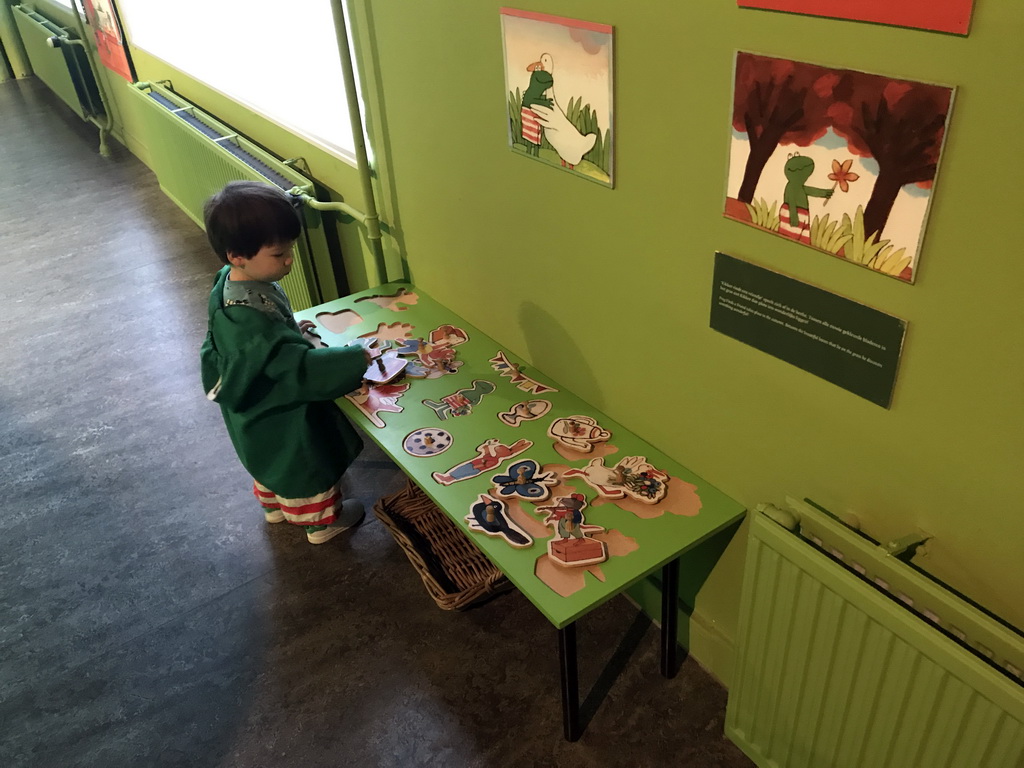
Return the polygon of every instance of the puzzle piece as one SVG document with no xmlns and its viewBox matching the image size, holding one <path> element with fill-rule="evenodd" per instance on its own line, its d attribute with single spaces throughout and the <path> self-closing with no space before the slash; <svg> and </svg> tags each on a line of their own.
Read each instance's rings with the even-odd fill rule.
<svg viewBox="0 0 1024 768">
<path fill-rule="evenodd" d="M 582 567 L 604 562 L 608 556 L 607 548 L 602 541 L 590 538 L 591 534 L 602 533 L 606 530 L 600 526 L 585 524 L 584 510 L 587 505 L 585 497 L 578 492 L 570 495 L 557 498 L 553 506 L 538 507 L 537 512 L 547 512 L 544 522 L 555 528 L 557 536 L 549 540 L 547 547 L 549 556 L 555 563 L 564 567 Z"/>
<path fill-rule="evenodd" d="M 480 475 L 484 472 L 497 468 L 506 460 L 519 455 L 532 447 L 533 443 L 528 440 L 520 440 L 510 445 L 503 444 L 497 438 L 492 438 L 477 446 L 477 456 L 454 466 L 445 473 L 434 472 L 431 477 L 438 483 L 445 486 Z"/>
<path fill-rule="evenodd" d="M 444 420 L 450 417 L 456 417 L 471 414 L 473 406 L 478 405 L 484 396 L 494 392 L 496 387 L 492 382 L 477 379 L 473 381 L 471 387 L 462 389 L 438 401 L 432 400 L 422 400 L 423 404 L 434 410 L 440 420 Z"/>
<path fill-rule="evenodd" d="M 499 350 L 495 356 L 489 360 L 492 368 L 502 376 L 509 378 L 514 385 L 521 390 L 535 395 L 550 392 L 558 392 L 556 388 L 542 384 L 522 374 L 519 365 L 508 360 L 504 352 Z"/>
<path fill-rule="evenodd" d="M 476 502 L 471 505 L 470 512 L 465 519 L 471 531 L 484 533 L 488 535 L 501 537 L 511 546 L 519 548 L 527 548 L 533 544 L 533 539 L 509 518 L 505 502 L 486 495 L 481 494 Z"/>
<path fill-rule="evenodd" d="M 490 479 L 501 496 L 510 496 L 529 501 L 542 501 L 547 499 L 551 492 L 551 487 L 559 483 L 558 476 L 551 472 L 542 472 L 538 463 L 531 459 L 525 459 L 512 464 L 505 475 L 495 475 Z"/>
<path fill-rule="evenodd" d="M 412 456 L 427 457 L 438 455 L 444 452 L 452 445 L 453 439 L 450 433 L 442 429 L 422 428 L 410 432 L 403 441 L 403 449 Z"/>
<path fill-rule="evenodd" d="M 571 469 L 563 473 L 563 478 L 581 477 L 604 497 L 614 500 L 629 497 L 648 504 L 655 504 L 662 500 L 666 494 L 669 475 L 648 463 L 645 457 L 624 457 L 615 467 L 605 467 L 603 457 L 595 458 L 583 469 Z"/>
<path fill-rule="evenodd" d="M 384 422 L 377 414 L 382 412 L 393 413 L 401 413 L 404 407 L 397 405 L 397 400 L 408 390 L 409 386 L 408 382 L 403 384 L 387 384 L 372 386 L 366 384 L 358 390 L 345 396 L 351 402 L 365 415 L 375 427 L 382 428 L 386 426 Z"/>
<path fill-rule="evenodd" d="M 522 422 L 534 420 L 540 418 L 550 411 L 552 405 L 550 401 L 544 400 L 530 400 L 515 404 L 509 411 L 504 412 L 497 414 L 497 417 L 506 424 L 513 427 L 518 427 Z"/>
<path fill-rule="evenodd" d="M 567 447 L 582 452 L 592 452 L 595 443 L 608 441 L 613 433 L 600 427 L 595 419 L 588 416 L 575 415 L 554 420 L 548 430 L 548 435 Z"/>
<path fill-rule="evenodd" d="M 363 376 L 365 380 L 374 384 L 385 384 L 390 382 L 400 375 L 407 366 L 408 361 L 401 359 L 392 351 L 387 351 L 372 358 Z"/>
</svg>

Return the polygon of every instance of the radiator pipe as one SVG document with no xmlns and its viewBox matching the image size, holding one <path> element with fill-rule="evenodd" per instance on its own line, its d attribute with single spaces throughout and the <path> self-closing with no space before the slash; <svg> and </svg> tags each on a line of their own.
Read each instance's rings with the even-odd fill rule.
<svg viewBox="0 0 1024 768">
<path fill-rule="evenodd" d="M 351 124 L 359 177 L 366 209 L 365 214 L 352 209 L 338 208 L 360 220 L 365 225 L 378 276 L 378 285 L 388 281 L 380 230 L 378 213 L 376 207 L 371 174 L 366 147 L 349 42 L 346 27 L 343 0 L 331 0 L 331 5 Z M 325 205 L 345 205 L 343 204 L 321 204 Z"/>
<path fill-rule="evenodd" d="M 107 137 L 111 132 L 113 125 L 113 118 L 110 107 L 110 101 L 106 95 L 101 75 L 94 58 L 92 47 L 86 42 L 88 36 L 76 2 L 71 2 L 71 6 L 77 25 L 80 39 L 63 38 L 61 43 L 69 43 L 75 45 L 80 45 L 83 49 L 92 71 L 106 119 L 102 124 L 95 116 L 90 115 L 88 119 L 99 128 L 99 152 L 102 157 L 110 157 L 111 153 L 107 141 Z"/>
</svg>

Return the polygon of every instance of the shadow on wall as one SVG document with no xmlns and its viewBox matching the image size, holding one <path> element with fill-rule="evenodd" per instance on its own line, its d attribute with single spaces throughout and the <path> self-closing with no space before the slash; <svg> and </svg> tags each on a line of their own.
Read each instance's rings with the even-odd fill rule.
<svg viewBox="0 0 1024 768">
<path fill-rule="evenodd" d="M 691 618 L 694 612 L 697 596 L 742 524 L 742 520 L 723 529 L 681 556 L 678 601 L 678 643 L 688 651 L 691 647 Z M 660 569 L 628 589 L 628 593 L 651 618 L 661 619 L 661 573 Z"/>
<path fill-rule="evenodd" d="M 545 374 L 554 371 L 571 371 L 571 375 L 558 376 L 561 383 L 598 410 L 604 410 L 604 397 L 588 361 L 570 336 L 554 317 L 543 308 L 531 302 L 524 302 L 519 309 L 519 322 L 527 342 L 528 356 L 534 367 Z"/>
</svg>

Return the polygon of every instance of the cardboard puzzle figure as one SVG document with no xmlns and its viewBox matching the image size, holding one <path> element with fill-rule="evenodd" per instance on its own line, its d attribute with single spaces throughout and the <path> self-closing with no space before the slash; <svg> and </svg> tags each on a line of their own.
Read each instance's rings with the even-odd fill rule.
<svg viewBox="0 0 1024 768">
<path fill-rule="evenodd" d="M 509 518 L 505 502 L 486 495 L 481 494 L 478 499 L 471 507 L 470 513 L 465 519 L 471 531 L 502 538 L 511 546 L 518 548 L 525 548 L 533 545 L 533 539 Z"/>
<path fill-rule="evenodd" d="M 557 475 L 553 472 L 542 472 L 539 464 L 534 459 L 525 459 L 512 464 L 508 469 L 507 474 L 492 476 L 491 481 L 501 496 L 512 496 L 528 501 L 543 501 L 549 497 L 552 486 L 557 485 L 559 481 Z"/>
<path fill-rule="evenodd" d="M 562 474 L 564 478 L 581 477 L 603 497 L 614 500 L 629 497 L 648 504 L 659 503 L 666 495 L 669 475 L 650 464 L 645 457 L 632 456 L 623 458 L 615 467 L 605 467 L 603 458 L 595 458 L 583 469 L 571 469 Z"/>
<path fill-rule="evenodd" d="M 496 414 L 501 421 L 509 426 L 518 427 L 523 421 L 531 421 L 540 418 L 550 411 L 552 405 L 550 401 L 546 400 L 528 400 L 530 401 L 519 402 L 507 411 Z"/>
<path fill-rule="evenodd" d="M 434 410 L 440 420 L 444 420 L 450 417 L 456 417 L 471 414 L 474 406 L 478 405 L 486 394 L 494 393 L 496 387 L 492 382 L 477 379 L 473 381 L 471 387 L 462 389 L 437 401 L 428 399 L 422 400 L 423 404 Z"/>
<path fill-rule="evenodd" d="M 595 419 L 589 416 L 575 415 L 568 417 L 554 419 L 548 430 L 548 435 L 568 448 L 578 451 L 588 453 L 592 451 L 596 443 L 607 441 L 612 436 L 611 432 L 600 427 Z"/>
<path fill-rule="evenodd" d="M 489 470 L 498 468 L 505 460 L 515 457 L 529 449 L 534 444 L 530 440 L 520 440 L 510 445 L 503 444 L 497 438 L 492 438 L 479 445 L 477 449 L 478 455 L 474 458 L 456 465 L 445 473 L 434 472 L 431 477 L 438 483 L 445 486 L 477 476 Z"/>
<path fill-rule="evenodd" d="M 604 561 L 608 558 L 607 548 L 604 542 L 591 538 L 589 534 L 604 532 L 604 527 L 593 525 L 586 525 L 583 511 L 587 505 L 585 497 L 578 492 L 571 495 L 557 498 L 555 505 L 547 507 L 539 507 L 537 511 L 548 513 L 544 521 L 555 528 L 557 536 L 549 540 L 547 548 L 549 557 L 557 564 L 566 567 L 577 567 L 593 565 Z"/>
<path fill-rule="evenodd" d="M 469 340 L 468 334 L 462 329 L 452 325 L 442 325 L 430 332 L 428 341 L 421 338 L 403 341 L 397 350 L 397 354 L 413 358 L 410 362 L 407 373 L 410 377 L 432 379 L 448 374 L 454 374 L 463 365 L 463 361 L 457 361 L 455 347 Z"/>
</svg>

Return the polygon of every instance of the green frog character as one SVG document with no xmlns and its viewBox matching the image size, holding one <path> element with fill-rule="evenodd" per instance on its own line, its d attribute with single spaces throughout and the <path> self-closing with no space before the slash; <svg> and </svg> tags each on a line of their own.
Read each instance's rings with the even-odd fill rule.
<svg viewBox="0 0 1024 768">
<path fill-rule="evenodd" d="M 521 109 L 521 134 L 529 154 L 538 155 L 542 140 L 542 127 L 535 114 L 529 107 L 537 104 L 547 107 L 553 106 L 553 100 L 544 94 L 553 87 L 553 76 L 551 72 L 553 65 L 552 57 L 545 52 L 539 60 L 529 65 L 527 69 L 531 74 L 529 85 L 523 95 Z"/>
<path fill-rule="evenodd" d="M 788 180 L 784 192 L 784 201 L 788 206 L 790 224 L 795 227 L 799 227 L 799 209 L 809 209 L 809 197 L 830 198 L 835 190 L 806 186 L 805 183 L 814 171 L 815 164 L 812 158 L 794 153 L 786 162 L 784 170 Z"/>
</svg>

